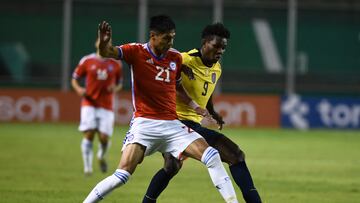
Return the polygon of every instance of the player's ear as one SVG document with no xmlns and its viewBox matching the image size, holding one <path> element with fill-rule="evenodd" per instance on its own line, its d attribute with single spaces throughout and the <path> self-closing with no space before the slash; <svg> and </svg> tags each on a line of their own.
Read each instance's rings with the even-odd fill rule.
<svg viewBox="0 0 360 203">
<path fill-rule="evenodd" d="M 158 33 L 154 31 L 150 31 L 149 36 L 151 38 L 155 37 L 157 34 Z"/>
<path fill-rule="evenodd" d="M 207 40 L 208 39 L 204 38 L 201 40 L 201 46 L 204 46 L 206 44 Z"/>
</svg>

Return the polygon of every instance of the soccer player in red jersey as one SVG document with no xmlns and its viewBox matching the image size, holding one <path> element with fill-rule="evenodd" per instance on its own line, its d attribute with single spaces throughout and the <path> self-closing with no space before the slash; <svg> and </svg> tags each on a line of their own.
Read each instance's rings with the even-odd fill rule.
<svg viewBox="0 0 360 203">
<path fill-rule="evenodd" d="M 130 65 L 131 72 L 134 115 L 132 120 L 124 142 L 122 155 L 117 169 L 114 174 L 104 179 L 96 185 L 84 201 L 86 203 L 98 202 L 107 194 L 116 188 L 126 183 L 134 172 L 138 164 L 142 162 L 144 156 L 149 155 L 157 151 L 164 153 L 169 153 L 174 157 L 180 159 L 182 154 L 200 161 L 207 167 L 211 178 L 214 184 L 224 199 L 228 203 L 238 203 L 236 195 L 229 177 L 222 164 L 218 151 L 208 145 L 204 139 L 197 133 L 183 124 L 177 119 L 176 108 L 176 93 L 182 97 L 183 101 L 190 105 L 199 114 L 205 116 L 209 115 L 208 111 L 202 108 L 192 100 L 190 99 L 181 85 L 181 70 L 182 58 L 179 52 L 172 48 L 173 42 L 175 35 L 175 23 L 167 16 L 162 15 L 152 17 L 150 21 L 150 39 L 148 43 L 143 44 L 135 43 L 122 45 L 117 47 L 111 46 L 111 27 L 107 22 L 103 22 L 99 25 L 100 55 L 117 59 L 121 58 Z"/>
<path fill-rule="evenodd" d="M 81 150 L 83 159 L 85 175 L 91 175 L 93 171 L 92 163 L 93 157 L 93 141 L 96 133 L 97 133 L 100 141 L 97 156 L 98 161 L 100 165 L 100 170 L 105 173 L 107 170 L 107 164 L 105 160 L 105 155 L 109 145 L 109 138 L 113 134 L 114 118 L 113 105 L 115 93 L 122 88 L 122 63 L 113 59 L 105 58 L 101 57 L 99 53 L 99 41 L 97 38 L 95 45 L 97 51 L 82 58 L 73 73 L 73 78 L 71 82 L 72 86 L 78 95 L 82 97 L 81 106 L 81 119 L 79 127 L 79 131 L 83 132 L 84 136 L 81 143 Z M 81 78 L 85 78 L 85 87 L 82 87 L 78 81 Z"/>
</svg>

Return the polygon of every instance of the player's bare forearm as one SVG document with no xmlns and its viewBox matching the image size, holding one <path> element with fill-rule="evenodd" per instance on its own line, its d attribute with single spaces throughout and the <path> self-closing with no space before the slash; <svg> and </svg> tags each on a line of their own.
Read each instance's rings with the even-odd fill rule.
<svg viewBox="0 0 360 203">
<path fill-rule="evenodd" d="M 216 112 L 214 108 L 212 99 L 212 95 L 211 95 L 208 101 L 206 108 L 207 109 L 209 113 L 216 122 L 217 122 L 219 130 L 222 130 L 223 126 L 224 122 L 225 123 L 221 115 Z"/>
<path fill-rule="evenodd" d="M 118 48 L 111 45 L 101 45 L 100 43 L 99 48 L 99 54 L 103 57 L 109 58 L 118 59 L 119 55 L 119 51 Z"/>
<path fill-rule="evenodd" d="M 71 82 L 71 84 L 73 88 L 79 96 L 84 96 L 86 92 L 85 89 L 86 88 L 81 87 L 76 79 L 72 79 Z"/>
<path fill-rule="evenodd" d="M 119 53 L 119 51 L 117 47 L 112 46 L 111 42 L 112 40 L 112 31 L 111 27 L 109 23 L 105 21 L 104 21 L 99 24 L 98 29 L 99 49 L 99 54 L 103 57 L 118 59 Z"/>
<path fill-rule="evenodd" d="M 212 99 L 212 95 L 211 95 L 207 103 L 206 107 L 207 109 L 211 115 L 216 114 L 217 114 L 214 109 Z"/>
<path fill-rule="evenodd" d="M 205 117 L 210 118 L 210 116 L 209 112 L 201 107 L 193 100 L 192 99 L 183 87 L 181 83 L 177 83 L 176 90 L 177 88 L 177 94 L 183 102 L 191 107 L 197 114 L 202 116 Z"/>
</svg>

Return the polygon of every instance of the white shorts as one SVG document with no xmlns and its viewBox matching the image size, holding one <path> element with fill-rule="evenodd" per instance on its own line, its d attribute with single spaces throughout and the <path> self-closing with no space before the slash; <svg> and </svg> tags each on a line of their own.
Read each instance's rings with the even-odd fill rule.
<svg viewBox="0 0 360 203">
<path fill-rule="evenodd" d="M 138 117 L 133 119 L 130 125 L 130 128 L 125 137 L 122 150 L 124 150 L 128 144 L 134 143 L 138 143 L 146 147 L 145 156 L 150 155 L 157 151 L 164 153 L 169 152 L 175 157 L 179 159 L 182 152 L 194 141 L 202 137 L 197 133 L 183 124 L 178 120 L 157 120 L 145 118 Z"/>
<path fill-rule="evenodd" d="M 114 112 L 103 108 L 97 108 L 90 106 L 82 106 L 81 109 L 81 119 L 79 127 L 79 131 L 93 130 L 96 129 L 102 133 L 105 134 L 110 137 L 112 135 L 114 126 Z"/>
</svg>

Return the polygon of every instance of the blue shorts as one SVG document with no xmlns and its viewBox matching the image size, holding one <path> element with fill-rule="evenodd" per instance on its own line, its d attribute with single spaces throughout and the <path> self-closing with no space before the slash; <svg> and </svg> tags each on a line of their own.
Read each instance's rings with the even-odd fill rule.
<svg viewBox="0 0 360 203">
<path fill-rule="evenodd" d="M 198 123 L 193 121 L 187 120 L 181 120 L 181 122 L 192 129 L 203 137 L 205 137 L 204 138 L 210 146 L 214 147 L 214 146 L 219 138 L 224 137 L 224 134 L 222 134 L 214 130 L 213 130 L 203 127 Z"/>
</svg>

